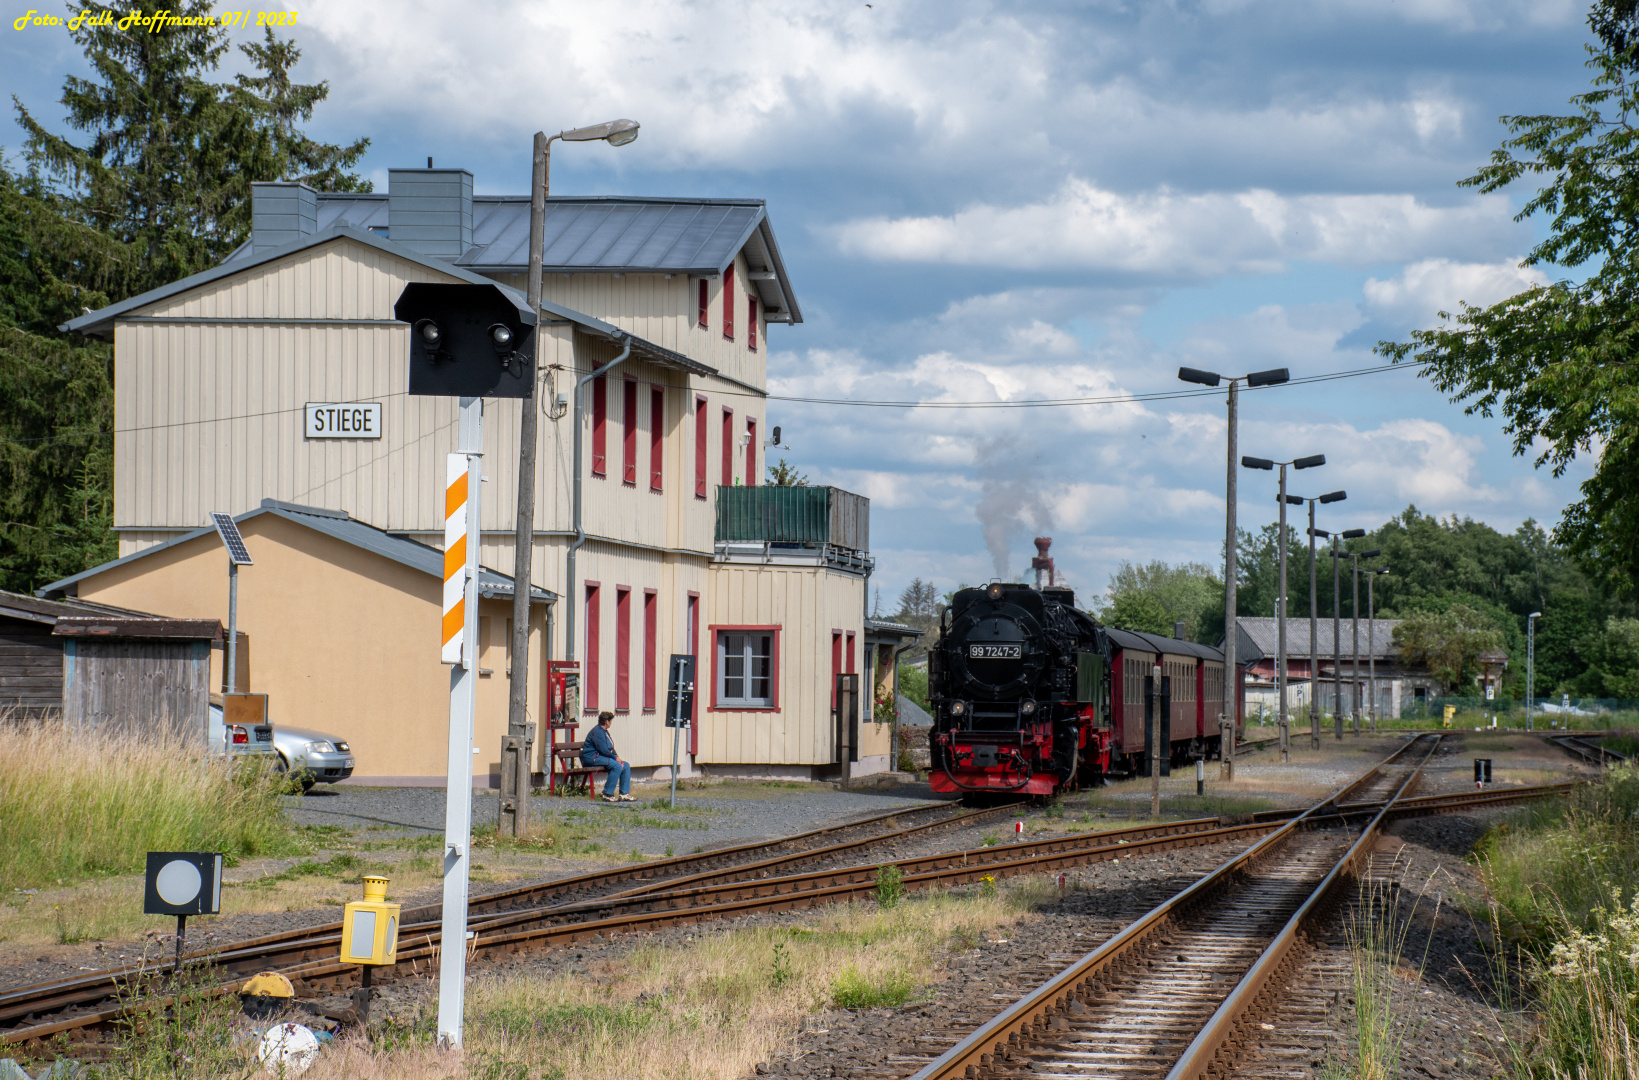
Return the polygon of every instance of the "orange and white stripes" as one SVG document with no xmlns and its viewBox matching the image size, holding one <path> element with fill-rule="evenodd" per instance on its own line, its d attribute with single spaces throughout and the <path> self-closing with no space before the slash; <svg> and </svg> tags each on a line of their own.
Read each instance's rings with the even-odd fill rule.
<svg viewBox="0 0 1639 1080">
<path fill-rule="evenodd" d="M 448 454 L 447 459 L 447 479 L 445 497 L 445 534 L 443 578 L 442 663 L 463 664 L 463 636 L 466 614 L 465 598 L 466 582 L 469 461 L 465 454 Z"/>
</svg>

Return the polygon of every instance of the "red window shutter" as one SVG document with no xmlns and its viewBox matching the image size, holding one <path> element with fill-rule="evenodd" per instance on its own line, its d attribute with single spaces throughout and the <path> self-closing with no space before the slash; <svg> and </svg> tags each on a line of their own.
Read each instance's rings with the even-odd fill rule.
<svg viewBox="0 0 1639 1080">
<path fill-rule="evenodd" d="M 708 282 L 705 278 L 698 281 L 697 322 L 699 327 L 706 328 L 709 320 L 708 311 Z"/>
<path fill-rule="evenodd" d="M 746 486 L 756 486 L 758 476 L 757 465 L 757 421 L 753 418 L 747 418 L 747 431 L 748 439 L 746 451 Z"/>
<path fill-rule="evenodd" d="M 643 710 L 654 711 L 656 707 L 656 671 L 658 662 L 657 643 L 658 596 L 656 591 L 645 589 L 644 596 Z"/>
<path fill-rule="evenodd" d="M 758 346 L 758 300 L 754 298 L 748 298 L 748 346 L 751 351 L 756 351 Z"/>
<path fill-rule="evenodd" d="M 831 708 L 833 712 L 837 707 L 837 676 L 843 672 L 843 635 L 838 632 L 833 632 L 831 646 L 831 667 L 830 694 Z"/>
<path fill-rule="evenodd" d="M 598 691 L 600 680 L 600 589 L 597 583 L 588 581 L 585 587 L 585 621 L 586 625 L 585 658 L 585 684 L 583 688 L 583 707 L 589 711 L 596 711 L 599 702 Z"/>
<path fill-rule="evenodd" d="M 733 485 L 733 444 L 734 438 L 732 409 L 724 408 L 722 422 L 722 438 L 721 457 L 722 471 L 721 484 L 726 487 Z"/>
<path fill-rule="evenodd" d="M 733 340 L 734 336 L 734 266 L 732 262 L 724 274 L 723 283 L 723 334 L 726 339 Z"/>
<path fill-rule="evenodd" d="M 708 403 L 706 398 L 702 396 L 696 398 L 695 409 L 695 497 L 705 500 L 708 496 Z"/>
<path fill-rule="evenodd" d="M 651 491 L 661 491 L 663 484 L 663 457 L 665 418 L 665 391 L 659 387 L 652 387 L 650 397 L 650 459 L 649 466 L 651 475 L 650 484 Z"/>
<path fill-rule="evenodd" d="M 637 414 L 638 388 L 635 379 L 625 379 L 623 385 L 623 400 L 622 404 L 623 416 L 623 485 L 632 487 L 636 487 L 638 428 Z"/>
<path fill-rule="evenodd" d="M 607 476 L 607 389 L 605 377 L 598 377 L 592 381 L 592 475 L 599 477 Z"/>
<path fill-rule="evenodd" d="M 615 707 L 617 711 L 627 711 L 630 707 L 630 664 L 631 660 L 630 617 L 630 587 L 617 586 L 616 633 L 616 700 Z"/>
</svg>

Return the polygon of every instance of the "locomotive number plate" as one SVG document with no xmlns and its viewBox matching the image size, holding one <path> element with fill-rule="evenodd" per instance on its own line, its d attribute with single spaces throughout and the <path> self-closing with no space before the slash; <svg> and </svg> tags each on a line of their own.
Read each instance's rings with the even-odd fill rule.
<svg viewBox="0 0 1639 1080">
<path fill-rule="evenodd" d="M 997 644 L 993 645 L 975 644 L 970 644 L 968 648 L 968 657 L 976 659 L 1020 659 L 1022 655 L 1020 644 Z"/>
</svg>

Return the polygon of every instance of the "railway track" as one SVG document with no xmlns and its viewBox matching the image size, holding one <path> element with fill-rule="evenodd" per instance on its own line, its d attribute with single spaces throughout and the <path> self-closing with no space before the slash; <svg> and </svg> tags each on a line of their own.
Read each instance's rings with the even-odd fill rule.
<svg viewBox="0 0 1639 1080">
<path fill-rule="evenodd" d="M 1602 766 L 1629 761 L 1629 755 L 1605 747 L 1584 737 L 1572 735 L 1551 735 L 1545 737 L 1547 741 L 1553 743 L 1573 756 L 1588 763 Z"/>
<path fill-rule="evenodd" d="M 1296 945 L 1343 883 L 1360 873 L 1383 822 L 1406 800 L 1441 739 L 1433 733 L 1417 739 L 1321 803 L 1286 822 L 1224 866 L 1167 901 L 1003 1011 L 914 1074 L 913 1080 L 1115 1076 L 1137 1079 L 1235 1075 L 1234 1054 L 1248 1023 L 1277 996 L 1300 949 Z M 1457 796 L 1423 800 L 1422 812 L 1464 804 Z M 1359 795 L 1381 788 L 1386 796 L 1369 809 L 1359 803 Z"/>
<path fill-rule="evenodd" d="M 557 902 L 528 905 L 531 886 L 484 899 L 496 902 L 475 913 L 469 923 L 474 951 L 482 957 L 532 951 L 580 939 L 761 912 L 810 907 L 873 895 L 877 866 L 857 863 L 795 873 L 783 872 L 806 860 L 837 859 L 872 848 L 874 842 L 856 839 L 668 878 L 645 876 L 634 884 L 630 876 L 656 865 L 585 876 L 628 886 L 590 899 L 561 899 L 593 886 L 584 881 L 549 898 Z M 1255 840 L 1283 827 L 1298 811 L 1274 811 L 1228 825 L 1215 818 L 1156 824 L 897 860 L 907 890 L 945 887 L 992 876 L 1045 871 L 1193 845 Z M 94 1054 L 95 1044 L 122 1009 L 109 999 L 117 983 L 131 972 L 104 972 L 82 978 L 19 988 L 0 995 L 0 1042 L 36 1046 L 60 1034 Z M 358 968 L 338 963 L 339 926 L 249 941 L 205 958 L 227 979 L 211 993 L 231 993 L 246 973 L 281 969 L 305 997 L 356 985 Z M 430 917 L 412 923 L 406 911 L 396 968 L 378 971 L 377 979 L 434 967 L 440 942 L 436 908 L 419 910 Z M 916 824 L 875 838 L 874 845 L 890 844 L 906 836 L 942 825 L 1010 811 L 1004 807 Z M 1481 801 L 1499 802 L 1548 794 L 1568 784 L 1531 789 L 1492 789 Z M 1453 805 L 1451 796 L 1408 801 L 1406 812 L 1436 813 Z M 1333 817 L 1365 814 L 1373 805 L 1357 803 L 1317 807 Z M 1344 791 L 1354 790 L 1376 773 L 1376 768 Z"/>
</svg>

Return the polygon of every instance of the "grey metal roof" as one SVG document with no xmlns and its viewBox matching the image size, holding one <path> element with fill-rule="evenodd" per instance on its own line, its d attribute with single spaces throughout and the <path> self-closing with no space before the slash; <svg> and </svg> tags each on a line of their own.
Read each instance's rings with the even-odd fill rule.
<svg viewBox="0 0 1639 1080">
<path fill-rule="evenodd" d="M 1242 617 L 1237 620 L 1240 630 L 1237 647 L 1238 655 L 1250 647 L 1253 651 L 1237 658 L 1242 662 L 1251 663 L 1261 659 L 1273 659 L 1277 654 L 1278 625 L 1275 617 Z M 1370 654 L 1382 659 L 1397 657 L 1398 652 L 1392 641 L 1392 630 L 1402 622 L 1397 619 L 1359 620 L 1359 654 L 1364 659 Z M 1289 660 L 1310 658 L 1310 627 L 1308 618 L 1287 619 L 1287 654 Z M 1332 619 L 1322 616 L 1316 626 L 1317 649 L 1323 661 L 1339 653 L 1334 648 Z M 1341 655 L 1351 658 L 1354 654 L 1353 621 L 1345 618 L 1341 626 Z"/>
<path fill-rule="evenodd" d="M 242 522 L 267 512 L 443 580 L 443 555 L 440 550 L 399 535 L 392 534 L 352 518 L 344 512 L 264 499 L 258 509 L 236 516 L 234 521 Z M 184 534 L 164 544 L 135 553 L 50 584 L 36 591 L 36 596 L 63 593 L 83 579 L 215 532 L 214 527 L 207 526 Z M 482 597 L 510 597 L 513 593 L 512 578 L 485 567 L 480 567 L 478 590 Z M 531 585 L 531 603 L 552 602 L 559 598 L 554 592 Z"/>
<path fill-rule="evenodd" d="M 769 321 L 800 323 L 802 318 L 762 199 L 688 199 L 603 196 L 548 197 L 542 258 L 544 273 L 667 273 L 718 277 L 743 250 L 753 275 L 768 274 L 767 278 L 752 277 Z M 472 245 L 453 264 L 485 273 L 527 271 L 530 203 L 527 196 L 476 196 L 472 200 Z M 319 193 L 317 224 L 320 230 L 336 227 L 369 230 L 390 240 L 387 194 Z M 252 257 L 249 242 L 228 256 L 228 263 Z"/>
<path fill-rule="evenodd" d="M 58 329 L 112 340 L 116 320 L 130 312 L 216 280 L 318 245 L 341 239 L 350 239 L 470 283 L 496 286 L 513 302 L 525 324 L 536 320 L 523 292 L 447 261 L 425 256 L 398 245 L 372 233 L 343 224 L 322 228 L 314 237 L 252 255 L 248 241 L 221 265 L 71 320 Z M 630 338 L 634 357 L 699 375 L 717 375 L 716 369 L 629 333 L 611 324 L 558 304 L 542 301 L 541 311 L 553 319 L 561 319 L 587 332 L 622 344 Z"/>
<path fill-rule="evenodd" d="M 1179 639 L 1109 627 L 1105 627 L 1106 632 L 1114 643 L 1124 648 L 1178 655 L 1186 655 L 1222 661 L 1223 657 L 1221 649 Z"/>
<path fill-rule="evenodd" d="M 869 632 L 877 632 L 901 636 L 911 636 L 919 638 L 924 635 L 926 631 L 909 625 L 884 619 L 866 618 L 864 622 L 864 629 Z"/>
</svg>

